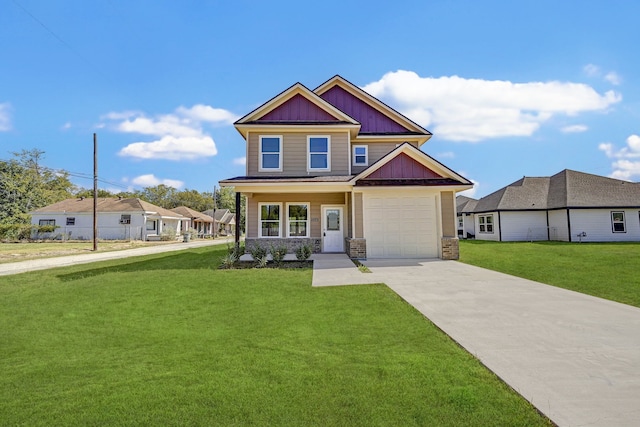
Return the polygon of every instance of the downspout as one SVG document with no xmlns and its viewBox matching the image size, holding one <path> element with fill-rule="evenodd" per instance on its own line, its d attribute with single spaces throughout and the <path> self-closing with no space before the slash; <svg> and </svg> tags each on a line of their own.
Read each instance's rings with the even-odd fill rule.
<svg viewBox="0 0 640 427">
<path fill-rule="evenodd" d="M 550 237 L 549 220 L 549 212 L 550 211 L 546 210 L 546 217 L 547 235 L 547 240 L 550 241 Z"/>
</svg>

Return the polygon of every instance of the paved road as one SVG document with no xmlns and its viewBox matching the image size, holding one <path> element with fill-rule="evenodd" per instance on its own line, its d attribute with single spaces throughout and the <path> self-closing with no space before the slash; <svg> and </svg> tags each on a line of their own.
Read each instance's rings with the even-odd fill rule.
<svg viewBox="0 0 640 427">
<path fill-rule="evenodd" d="M 0 276 L 22 273 L 26 272 L 93 262 L 153 254 L 175 251 L 205 246 L 224 244 L 228 242 L 233 242 L 233 237 L 226 238 L 228 239 L 204 240 L 199 240 L 187 243 L 179 243 L 144 247 L 140 248 L 106 252 L 100 252 L 40 259 L 0 264 Z"/>
</svg>

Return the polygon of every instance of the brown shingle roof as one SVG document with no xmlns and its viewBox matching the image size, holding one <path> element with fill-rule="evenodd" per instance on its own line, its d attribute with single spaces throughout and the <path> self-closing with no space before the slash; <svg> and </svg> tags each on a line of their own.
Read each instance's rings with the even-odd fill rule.
<svg viewBox="0 0 640 427">
<path fill-rule="evenodd" d="M 186 217 L 204 222 L 211 223 L 213 222 L 213 219 L 209 216 L 194 210 L 185 206 L 179 206 L 170 210 Z"/>
<path fill-rule="evenodd" d="M 97 198 L 97 208 L 98 212 L 132 212 L 156 214 L 164 217 L 177 218 L 184 218 L 179 214 L 136 198 L 118 199 L 120 198 Z M 48 213 L 57 212 L 80 213 L 86 213 L 93 212 L 93 198 L 74 198 L 65 200 L 40 208 L 31 213 Z"/>
</svg>

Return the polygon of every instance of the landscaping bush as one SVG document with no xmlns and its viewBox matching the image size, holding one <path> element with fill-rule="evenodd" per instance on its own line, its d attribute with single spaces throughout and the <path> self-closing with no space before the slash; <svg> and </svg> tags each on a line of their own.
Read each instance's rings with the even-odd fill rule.
<svg viewBox="0 0 640 427">
<path fill-rule="evenodd" d="M 301 261 L 305 261 L 310 257 L 312 253 L 312 249 L 310 245 L 304 244 L 300 246 L 295 250 L 295 253 L 297 260 Z"/>
<path fill-rule="evenodd" d="M 280 266 L 283 261 L 285 256 L 286 256 L 288 249 L 286 245 L 280 244 L 282 245 L 271 245 L 270 252 L 274 261 L 276 265 Z"/>
<path fill-rule="evenodd" d="M 171 241 L 176 239 L 176 230 L 171 228 L 167 229 L 164 229 L 161 234 L 160 239 L 162 241 Z"/>
</svg>

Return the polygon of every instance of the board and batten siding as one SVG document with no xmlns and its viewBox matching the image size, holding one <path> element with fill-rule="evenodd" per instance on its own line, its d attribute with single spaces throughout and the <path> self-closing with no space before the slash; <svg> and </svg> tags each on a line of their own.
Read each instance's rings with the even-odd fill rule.
<svg viewBox="0 0 640 427">
<path fill-rule="evenodd" d="M 547 227 L 546 211 L 519 211 L 515 212 L 500 212 L 501 241 L 544 241 L 548 240 Z"/>
<path fill-rule="evenodd" d="M 368 167 L 379 160 L 397 147 L 399 144 L 395 142 L 377 142 L 359 143 L 356 141 L 352 141 L 352 146 L 357 145 L 362 145 L 367 146 L 368 156 L 368 166 L 352 166 L 352 173 L 357 174 L 361 172 Z M 417 148 L 416 142 L 411 144 Z M 351 151 L 351 157 L 353 154 Z M 353 158 L 351 161 L 353 162 Z"/>
<path fill-rule="evenodd" d="M 640 211 L 637 209 L 570 209 L 571 237 L 571 241 L 596 242 L 625 241 L 640 241 Z M 625 212 L 625 224 L 626 232 L 613 232 L 611 216 L 611 212 Z M 578 237 L 581 232 L 586 233 L 586 236 Z"/>
<path fill-rule="evenodd" d="M 349 175 L 349 161 L 350 157 L 349 136 L 347 132 L 311 132 L 285 133 L 251 132 L 247 144 L 247 176 L 304 176 Z M 326 135 L 330 137 L 331 170 L 326 172 L 316 171 L 307 172 L 307 139 L 308 135 Z M 268 136 L 271 135 L 281 135 L 283 139 L 282 144 L 282 171 L 259 171 L 259 144 L 260 136 Z"/>
<path fill-rule="evenodd" d="M 287 193 L 283 194 L 271 193 L 254 193 L 251 197 L 247 199 L 247 214 L 246 225 L 248 238 L 258 238 L 258 209 L 259 203 L 273 202 L 282 204 L 281 223 L 281 229 L 282 237 L 286 237 L 286 203 L 298 202 L 301 203 L 306 202 L 310 203 L 309 221 L 310 229 L 310 237 L 315 238 L 320 238 L 322 225 L 321 216 L 321 205 L 338 205 L 340 206 L 345 204 L 345 193 Z M 343 215 L 345 228 L 350 226 L 350 220 L 344 211 Z"/>
<path fill-rule="evenodd" d="M 567 214 L 567 209 L 562 209 L 560 210 L 553 210 L 548 212 L 550 235 L 550 240 L 565 241 L 569 241 L 569 236 Z"/>
</svg>

